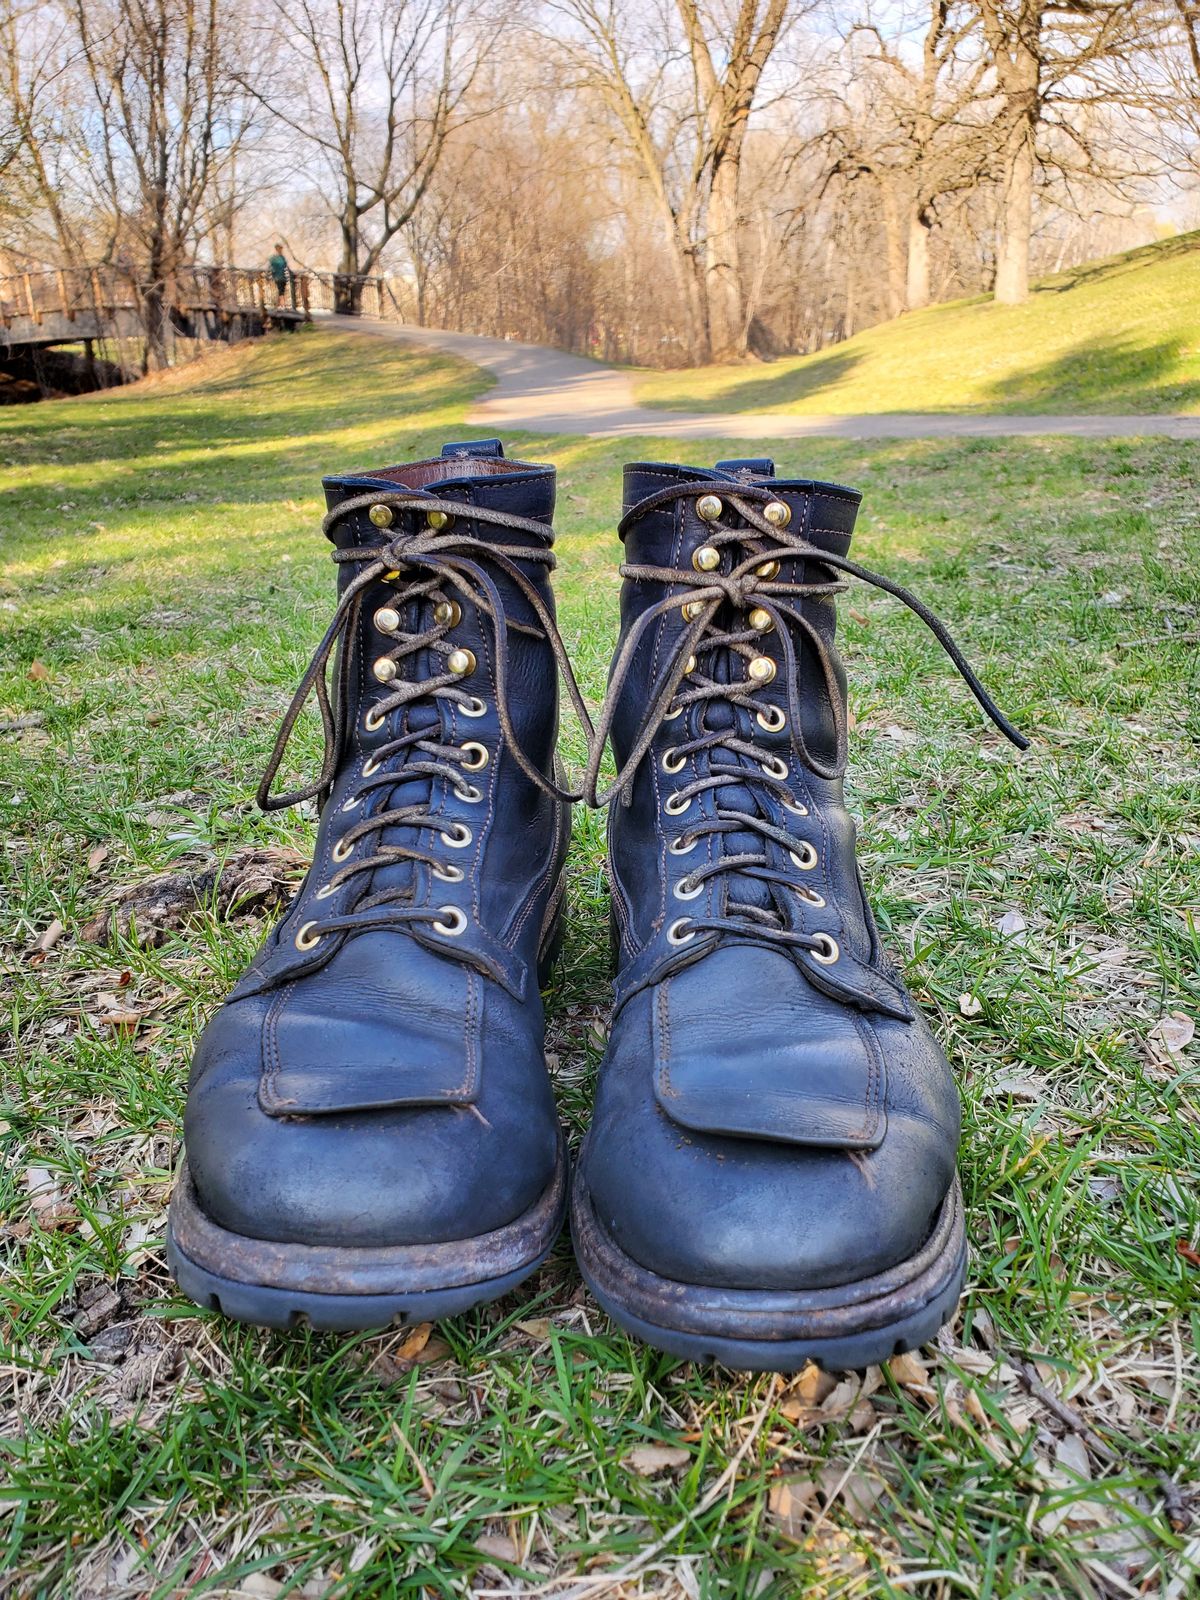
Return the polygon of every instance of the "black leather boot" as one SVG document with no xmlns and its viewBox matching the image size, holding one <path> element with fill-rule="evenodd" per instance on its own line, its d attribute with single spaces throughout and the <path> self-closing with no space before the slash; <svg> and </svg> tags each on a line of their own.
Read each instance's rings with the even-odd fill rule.
<svg viewBox="0 0 1200 1600">
<path fill-rule="evenodd" d="M 302 1315 L 323 1329 L 382 1326 L 396 1315 L 439 1318 L 506 1292 L 538 1267 L 559 1231 L 565 1210 L 566 1160 L 543 1056 L 542 984 L 558 933 L 570 800 L 556 775 L 557 666 L 585 718 L 555 625 L 550 584 L 554 469 L 505 459 L 498 441 L 446 446 L 440 459 L 324 480 L 340 588 L 336 612 L 287 714 L 259 798 L 268 809 L 315 797 L 323 804 L 313 866 L 291 907 L 203 1035 L 195 1056 L 185 1121 L 186 1160 L 171 1204 L 167 1258 L 182 1289 L 194 1299 L 247 1322 L 286 1327 Z M 317 783 L 289 796 L 268 793 L 302 706 L 315 691 L 326 730 L 326 758 Z M 327 662 L 336 650 L 333 696 L 326 685 Z"/>
<path fill-rule="evenodd" d="M 937 619 L 903 590 L 846 560 L 860 495 L 837 485 L 776 479 L 771 461 L 721 462 L 715 471 L 645 464 L 626 469 L 621 637 L 585 790 L 600 804 L 611 797 L 610 852 L 618 970 L 613 1028 L 572 1199 L 572 1228 L 583 1273 L 600 1304 L 625 1328 L 666 1351 L 752 1370 L 792 1370 L 812 1359 L 832 1369 L 859 1368 L 926 1341 L 954 1311 L 966 1259 L 961 1196 L 955 1173 L 960 1105 L 947 1061 L 881 950 L 856 867 L 853 830 L 842 796 L 847 724 L 844 672 L 833 641 L 840 573 L 859 575 L 903 599 L 934 629 L 992 719 L 1020 746 Z M 605 797 L 595 795 L 601 749 L 611 731 L 619 776 Z"/>
</svg>

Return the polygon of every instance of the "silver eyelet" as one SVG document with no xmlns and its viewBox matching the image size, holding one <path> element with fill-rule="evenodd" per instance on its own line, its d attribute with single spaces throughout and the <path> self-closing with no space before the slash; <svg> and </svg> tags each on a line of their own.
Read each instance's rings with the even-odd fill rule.
<svg viewBox="0 0 1200 1600">
<path fill-rule="evenodd" d="M 469 754 L 474 758 L 470 760 L 464 759 L 461 763 L 464 768 L 469 771 L 480 771 L 488 765 L 490 758 L 488 750 L 480 743 L 473 741 L 467 741 L 459 747 L 460 753 L 464 758 Z"/>
<path fill-rule="evenodd" d="M 380 768 L 382 764 L 380 760 L 374 756 L 370 756 L 364 763 L 362 770 L 362 776 L 367 777 L 374 775 Z"/>
<path fill-rule="evenodd" d="M 689 890 L 684 888 L 688 878 L 684 877 L 674 886 L 673 893 L 675 898 L 681 901 L 692 901 L 704 893 L 705 884 L 701 883 Z"/>
<path fill-rule="evenodd" d="M 333 895 L 336 891 L 337 886 L 331 883 L 326 883 L 317 890 L 314 897 L 317 900 L 324 900 Z"/>
<path fill-rule="evenodd" d="M 789 767 L 780 757 L 772 755 L 761 763 L 761 769 L 767 776 L 779 781 L 783 781 L 789 776 Z"/>
<path fill-rule="evenodd" d="M 452 848 L 465 848 L 473 842 L 473 831 L 466 825 L 460 822 L 453 822 L 451 826 L 454 832 L 442 832 L 440 836 L 443 842 Z"/>
<path fill-rule="evenodd" d="M 364 728 L 369 732 L 378 731 L 383 725 L 386 719 L 384 714 L 380 713 L 373 707 L 364 715 Z"/>
<path fill-rule="evenodd" d="M 471 718 L 478 718 L 486 715 L 487 705 L 479 696 L 469 696 L 466 701 L 457 703 L 457 708 L 462 715 Z"/>
<path fill-rule="evenodd" d="M 356 795 L 346 800 L 342 805 L 341 809 L 344 814 L 355 810 L 362 804 L 365 797 L 362 795 Z"/>
<path fill-rule="evenodd" d="M 331 851 L 331 859 L 339 863 L 343 862 L 350 857 L 354 849 L 354 841 L 348 843 L 340 839 L 333 847 Z"/>
<path fill-rule="evenodd" d="M 692 802 L 692 796 L 681 800 L 679 794 L 671 794 L 665 801 L 663 807 L 665 813 L 672 816 L 678 816 L 684 814 L 689 808 Z"/>
<path fill-rule="evenodd" d="M 812 845 L 806 841 L 801 841 L 799 851 L 789 850 L 790 859 L 800 870 L 807 871 L 812 870 L 817 864 L 819 859 L 816 851 Z"/>
<path fill-rule="evenodd" d="M 813 936 L 821 946 L 820 950 L 810 950 L 809 954 L 820 964 L 831 965 L 837 962 L 840 956 L 840 949 L 836 940 L 824 933 L 818 933 Z"/>
<path fill-rule="evenodd" d="M 663 721 L 673 721 L 682 716 L 685 708 L 681 706 L 664 714 Z"/>
<path fill-rule="evenodd" d="M 672 747 L 665 751 L 661 759 L 662 770 L 667 773 L 672 775 L 679 772 L 684 767 L 686 758 L 679 756 L 677 751 Z"/>
<path fill-rule="evenodd" d="M 791 814 L 802 817 L 807 817 L 809 814 L 808 808 L 801 803 L 782 799 L 781 804 L 783 809 Z"/>
<path fill-rule="evenodd" d="M 452 865 L 439 863 L 432 866 L 431 871 L 433 876 L 440 881 L 451 883 L 461 883 L 466 876 L 462 869 Z"/>
<path fill-rule="evenodd" d="M 686 944 L 696 937 L 696 932 L 685 933 L 681 931 L 691 922 L 690 918 L 684 917 L 678 919 L 668 927 L 666 936 L 669 944 L 676 946 Z"/>
<path fill-rule="evenodd" d="M 684 844 L 687 835 L 681 835 L 669 842 L 667 847 L 670 854 L 680 857 L 691 854 L 696 848 L 699 843 L 698 837 L 692 837 L 689 843 Z"/>
<path fill-rule="evenodd" d="M 786 715 L 780 707 L 770 706 L 756 712 L 756 721 L 766 732 L 780 732 L 786 727 L 787 721 Z"/>
<path fill-rule="evenodd" d="M 483 790 L 472 784 L 466 784 L 461 786 L 455 786 L 454 793 L 457 799 L 466 804 L 478 804 L 484 799 Z"/>
<path fill-rule="evenodd" d="M 795 885 L 792 890 L 809 905 L 815 908 L 823 908 L 826 904 L 825 898 L 817 892 L 803 885 Z"/>
<path fill-rule="evenodd" d="M 321 936 L 319 932 L 312 932 L 317 926 L 316 921 L 308 921 L 302 925 L 295 936 L 294 942 L 297 949 L 301 951 L 309 951 L 319 943 Z"/>
<path fill-rule="evenodd" d="M 440 920 L 434 920 L 432 926 L 438 932 L 449 937 L 453 937 L 463 934 L 468 924 L 468 920 L 464 912 L 456 906 L 445 906 L 440 908 L 440 917 L 452 919 L 447 923 Z"/>
</svg>

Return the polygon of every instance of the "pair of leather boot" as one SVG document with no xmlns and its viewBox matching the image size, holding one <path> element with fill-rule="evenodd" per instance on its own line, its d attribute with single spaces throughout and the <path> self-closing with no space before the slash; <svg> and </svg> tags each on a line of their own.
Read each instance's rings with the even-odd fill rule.
<svg viewBox="0 0 1200 1600">
<path fill-rule="evenodd" d="M 167 1256 L 181 1288 L 198 1302 L 253 1324 L 349 1329 L 448 1316 L 513 1289 L 545 1259 L 570 1209 L 578 1262 L 598 1302 L 625 1328 L 667 1351 L 747 1369 L 857 1368 L 927 1340 L 955 1308 L 965 1271 L 965 1236 L 955 1163 L 960 1107 L 948 1063 L 883 953 L 862 891 L 842 789 L 847 727 L 844 671 L 835 647 L 835 594 L 850 573 L 895 593 L 933 628 L 992 719 L 1019 744 L 942 627 L 913 597 L 846 558 L 860 495 L 837 485 L 776 477 L 770 460 L 720 461 L 713 470 L 646 464 L 626 469 L 621 634 L 605 701 L 593 728 L 557 629 L 551 588 L 554 469 L 506 458 L 493 440 L 447 445 L 439 458 L 324 480 L 339 593 L 334 615 L 287 714 L 259 796 L 268 809 L 314 798 L 322 807 L 313 866 L 287 912 L 203 1035 L 194 1060 L 185 1123 L 186 1158 L 171 1206 Z M 590 738 L 585 797 L 608 802 L 617 1003 L 594 1116 L 572 1179 L 543 1054 L 542 990 L 560 940 L 571 793 L 556 762 L 560 678 Z M 315 694 L 325 729 L 325 758 L 317 781 L 291 795 L 271 793 L 301 708 Z M 618 775 L 600 796 L 601 757 L 611 741 Z"/>
</svg>

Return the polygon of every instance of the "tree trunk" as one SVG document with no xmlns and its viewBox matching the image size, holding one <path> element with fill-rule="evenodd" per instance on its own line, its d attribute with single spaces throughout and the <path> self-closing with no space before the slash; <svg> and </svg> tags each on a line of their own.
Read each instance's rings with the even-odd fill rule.
<svg viewBox="0 0 1200 1600">
<path fill-rule="evenodd" d="M 923 207 L 915 205 L 909 219 L 905 304 L 907 311 L 914 311 L 929 306 L 931 299 L 930 254 L 931 221 Z"/>
<path fill-rule="evenodd" d="M 1004 72 L 1006 108 L 1009 124 L 1003 148 L 995 294 L 997 303 L 1015 305 L 1028 299 L 1029 269 L 1037 132 L 1041 116 L 1041 66 L 1035 52 L 1019 39 Z"/>
<path fill-rule="evenodd" d="M 880 196 L 886 243 L 888 294 L 888 313 L 890 317 L 897 317 L 906 306 L 905 289 L 906 258 L 895 188 L 884 178 L 880 183 Z M 909 262 L 911 264 L 911 244 Z"/>
<path fill-rule="evenodd" d="M 705 281 L 710 359 L 718 362 L 743 360 L 747 352 L 747 331 L 742 289 L 738 232 L 739 182 L 738 161 L 731 156 L 717 163 L 713 171 L 707 209 Z"/>
</svg>

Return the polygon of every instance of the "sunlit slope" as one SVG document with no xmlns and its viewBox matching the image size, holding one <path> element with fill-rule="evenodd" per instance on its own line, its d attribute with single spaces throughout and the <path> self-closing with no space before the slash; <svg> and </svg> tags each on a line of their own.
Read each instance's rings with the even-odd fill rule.
<svg viewBox="0 0 1200 1600">
<path fill-rule="evenodd" d="M 682 410 L 833 414 L 904 412 L 1153 413 L 1200 412 L 1200 232 L 1193 232 L 1041 280 L 1024 306 L 1000 308 L 985 297 L 948 303 L 883 324 L 818 354 L 773 362 L 638 375 L 638 394 L 643 403 Z"/>
</svg>

